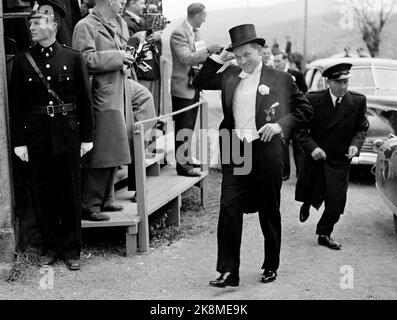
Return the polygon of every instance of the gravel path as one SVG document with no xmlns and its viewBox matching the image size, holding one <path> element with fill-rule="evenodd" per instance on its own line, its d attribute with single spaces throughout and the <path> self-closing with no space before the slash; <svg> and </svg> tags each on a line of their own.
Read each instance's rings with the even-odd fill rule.
<svg viewBox="0 0 397 320">
<path fill-rule="evenodd" d="M 315 226 L 320 215 L 312 209 L 310 218 L 304 225 L 298 221 L 299 204 L 293 200 L 296 179 L 292 178 L 283 185 L 282 194 L 282 222 L 283 226 L 281 264 L 277 281 L 265 285 L 259 282 L 262 262 L 263 242 L 258 220 L 257 214 L 246 215 L 244 221 L 240 274 L 241 278 L 240 288 L 234 289 L 216 289 L 208 286 L 208 281 L 217 276 L 215 271 L 216 255 L 216 225 L 219 206 L 219 194 L 220 172 L 212 171 L 210 177 L 210 206 L 204 211 L 182 213 L 182 225 L 187 231 L 186 236 L 169 245 L 164 244 L 138 256 L 126 258 L 118 254 L 92 255 L 89 249 L 85 251 L 82 270 L 78 272 L 71 272 L 61 263 L 57 263 L 54 267 L 55 276 L 53 289 L 42 290 L 39 285 L 42 276 L 38 267 L 31 266 L 25 270 L 24 277 L 12 283 L 2 283 L 0 287 L 0 299 L 174 299 L 178 300 L 193 299 L 197 300 L 282 299 L 397 299 L 397 239 L 393 227 L 392 214 L 382 202 L 372 182 L 351 183 L 348 195 L 347 209 L 336 228 L 333 236 L 344 245 L 340 252 L 316 245 Z M 343 274 L 339 272 L 343 266 L 351 266 L 354 273 L 353 289 L 342 290 L 340 284 Z"/>
</svg>

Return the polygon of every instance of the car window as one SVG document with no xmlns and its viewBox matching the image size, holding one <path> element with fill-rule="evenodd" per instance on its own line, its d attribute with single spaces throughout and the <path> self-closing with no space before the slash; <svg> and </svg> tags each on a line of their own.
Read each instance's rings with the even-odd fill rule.
<svg viewBox="0 0 397 320">
<path fill-rule="evenodd" d="M 312 82 L 310 89 L 310 91 L 324 90 L 325 88 L 325 86 L 323 78 L 321 73 L 319 70 L 315 70 Z"/>
<path fill-rule="evenodd" d="M 397 88 L 397 69 L 391 69 L 381 68 L 377 67 L 376 69 L 375 67 L 375 73 L 377 81 L 378 87 L 381 88 Z"/>
<path fill-rule="evenodd" d="M 351 70 L 351 76 L 349 82 L 349 87 L 369 87 L 373 88 L 375 87 L 375 83 L 372 71 L 370 67 L 358 67 L 354 68 L 354 66 Z"/>
<path fill-rule="evenodd" d="M 308 69 L 305 73 L 305 80 L 308 87 L 311 88 L 312 84 L 312 79 L 314 71 L 314 69 Z"/>
</svg>

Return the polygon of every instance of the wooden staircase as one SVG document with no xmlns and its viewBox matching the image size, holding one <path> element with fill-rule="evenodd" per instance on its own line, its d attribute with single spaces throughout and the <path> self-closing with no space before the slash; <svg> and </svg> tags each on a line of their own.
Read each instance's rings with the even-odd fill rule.
<svg viewBox="0 0 397 320">
<path fill-rule="evenodd" d="M 200 129 L 207 129 L 207 103 L 203 101 L 175 113 L 135 123 L 134 138 L 134 160 L 136 179 L 136 187 L 137 203 L 131 202 L 132 192 L 127 191 L 126 182 L 128 175 L 127 166 L 121 167 L 117 174 L 115 198 L 117 203 L 123 205 L 124 209 L 122 212 L 109 212 L 110 220 L 98 222 L 82 220 L 82 228 L 98 228 L 121 227 L 126 229 L 126 256 L 135 255 L 138 247 L 143 252 L 148 251 L 149 245 L 149 215 L 166 206 L 172 210 L 166 220 L 167 225 L 180 226 L 180 216 L 181 194 L 193 186 L 198 186 L 201 191 L 201 206 L 206 207 L 208 199 L 208 165 L 205 160 L 203 165 L 202 163 L 199 177 L 187 177 L 177 175 L 175 168 L 167 164 L 167 154 L 171 140 L 173 144 L 173 132 L 167 132 L 156 140 L 155 145 L 156 149 L 164 151 L 148 158 L 145 154 L 144 135 L 144 126 L 145 122 L 169 119 L 176 114 L 200 107 Z M 206 159 L 206 134 L 202 130 L 203 134 L 200 140 L 200 159 Z M 172 127 L 167 124 L 167 128 Z"/>
</svg>

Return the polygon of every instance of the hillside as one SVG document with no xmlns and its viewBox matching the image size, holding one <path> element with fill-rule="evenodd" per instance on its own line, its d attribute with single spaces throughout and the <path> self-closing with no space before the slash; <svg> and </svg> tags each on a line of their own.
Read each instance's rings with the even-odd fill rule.
<svg viewBox="0 0 397 320">
<path fill-rule="evenodd" d="M 304 11 L 303 0 L 295 0 L 269 7 L 265 7 L 238 9 L 230 9 L 219 11 L 208 11 L 207 22 L 202 25 L 201 34 L 207 43 L 217 43 L 226 44 L 230 42 L 228 32 L 229 28 L 239 24 L 248 23 L 255 24 L 258 36 L 264 37 L 270 46 L 275 37 L 282 48 L 285 43 L 285 37 L 289 35 L 293 44 L 293 51 L 303 52 L 303 27 Z M 308 17 L 308 54 L 309 58 L 328 56 L 342 52 L 345 46 L 350 46 L 353 53 L 357 47 L 366 47 L 356 26 L 353 30 L 344 30 L 338 25 L 341 18 L 340 9 L 334 0 L 318 0 L 309 2 Z M 390 23 L 385 29 L 381 46 L 381 57 L 397 58 L 397 53 L 395 49 L 397 42 L 397 35 L 395 31 L 397 26 L 397 19 L 392 18 Z M 171 22 L 164 32 L 164 55 L 169 55 L 169 48 L 168 41 L 172 31 L 184 18 L 180 18 Z"/>
</svg>

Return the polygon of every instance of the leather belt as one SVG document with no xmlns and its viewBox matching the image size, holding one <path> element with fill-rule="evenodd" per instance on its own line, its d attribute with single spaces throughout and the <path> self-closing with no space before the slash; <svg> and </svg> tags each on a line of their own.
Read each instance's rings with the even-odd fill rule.
<svg viewBox="0 0 397 320">
<path fill-rule="evenodd" d="M 61 113 L 65 115 L 69 112 L 76 110 L 76 105 L 73 103 L 69 103 L 67 104 L 54 105 L 44 106 L 34 107 L 32 111 L 33 113 L 38 114 L 46 114 L 52 117 L 56 114 L 57 114 Z"/>
</svg>

